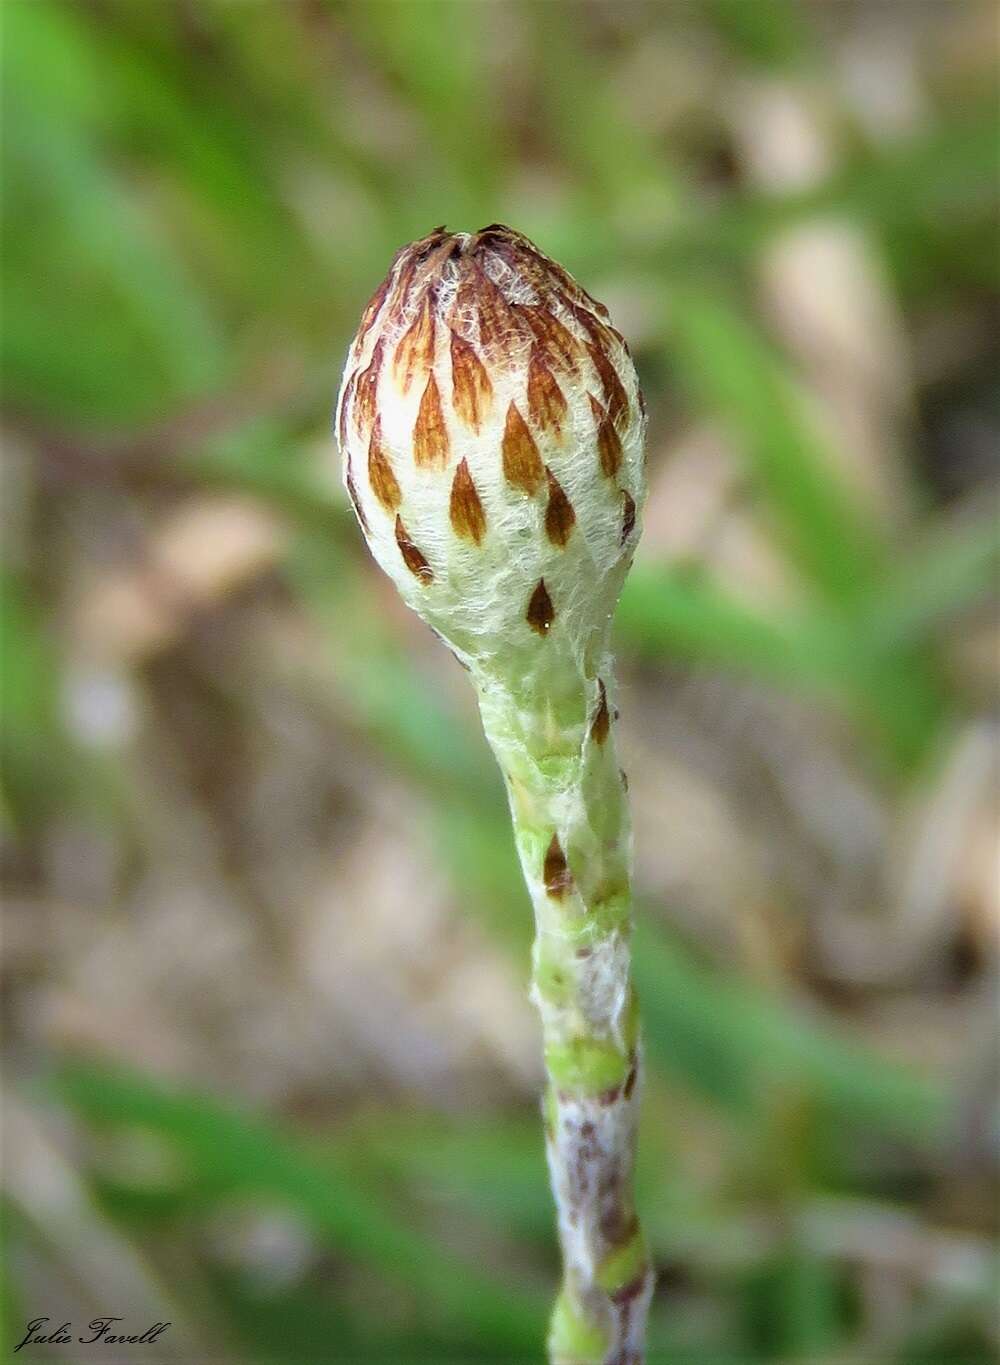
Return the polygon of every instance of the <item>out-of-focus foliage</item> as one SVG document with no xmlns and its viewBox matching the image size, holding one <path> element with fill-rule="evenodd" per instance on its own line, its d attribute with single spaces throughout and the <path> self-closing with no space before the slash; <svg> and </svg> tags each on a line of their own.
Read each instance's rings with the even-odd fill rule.
<svg viewBox="0 0 1000 1365">
<path fill-rule="evenodd" d="M 643 1201 L 661 1281 L 651 1335 L 653 1361 L 981 1362 L 998 1349 L 991 1293 L 996 1095 L 990 1045 L 996 942 L 996 506 L 996 77 L 990 5 L 742 0 L 634 4 L 442 0 L 10 0 L 3 10 L 4 768 L 8 1078 L 8 1340 L 30 1316 L 169 1318 L 174 1326 L 144 1360 L 536 1360 L 556 1264 L 536 1109 L 537 1042 L 523 987 L 531 931 L 500 793 L 460 672 L 378 580 L 341 494 L 328 424 L 341 361 L 361 308 L 395 248 L 441 222 L 467 230 L 500 219 L 526 231 L 608 303 L 633 345 L 649 406 L 651 498 L 643 546 L 620 609 L 621 745 L 635 799 L 641 925 L 635 947 L 651 1067 L 642 1138 Z"/>
</svg>

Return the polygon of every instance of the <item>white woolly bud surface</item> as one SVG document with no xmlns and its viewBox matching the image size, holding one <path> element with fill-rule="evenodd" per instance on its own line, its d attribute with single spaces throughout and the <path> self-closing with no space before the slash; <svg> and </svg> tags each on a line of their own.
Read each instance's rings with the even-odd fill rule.
<svg viewBox="0 0 1000 1365">
<path fill-rule="evenodd" d="M 402 250 L 369 306 L 350 352 L 338 403 L 338 424 L 347 486 L 373 553 L 408 602 L 449 642 L 464 663 L 507 674 L 548 635 L 581 662 L 604 634 L 634 548 L 645 489 L 643 463 L 644 419 L 637 378 L 626 345 L 599 304 L 520 234 L 496 225 L 473 234 L 438 231 Z"/>
<path fill-rule="evenodd" d="M 521 234 L 495 224 L 474 234 L 437 231 L 400 251 L 366 310 L 349 354 L 336 413 L 345 482 L 371 550 L 409 604 L 444 638 L 473 676 L 486 733 L 506 781 L 518 851 L 537 919 L 532 996 L 541 1013 L 549 1084 L 545 1104 L 547 1155 L 558 1209 L 565 1278 L 548 1339 L 553 1362 L 638 1363 L 652 1279 L 634 1209 L 631 1188 L 639 1087 L 640 1050 L 629 955 L 631 838 L 626 799 L 613 743 L 614 679 L 608 644 L 611 617 L 635 547 L 644 495 L 644 411 L 634 366 L 605 309 Z"/>
</svg>

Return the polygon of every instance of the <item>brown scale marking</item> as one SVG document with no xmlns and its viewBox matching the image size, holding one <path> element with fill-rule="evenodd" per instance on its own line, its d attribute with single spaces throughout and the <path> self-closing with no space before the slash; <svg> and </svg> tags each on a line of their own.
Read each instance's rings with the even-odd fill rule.
<svg viewBox="0 0 1000 1365">
<path fill-rule="evenodd" d="M 370 527 L 358 497 L 356 488 L 354 484 L 351 470 L 349 465 L 345 481 L 347 491 L 359 522 L 366 534 L 370 534 Z"/>
<path fill-rule="evenodd" d="M 503 261 L 510 269 L 516 279 L 538 289 L 546 284 L 551 273 L 544 259 L 537 254 L 524 248 L 521 242 L 511 236 L 490 231 L 479 233 L 477 246 L 483 244 L 488 245 L 491 253 Z"/>
<path fill-rule="evenodd" d="M 549 496 L 545 514 L 545 528 L 547 537 L 552 544 L 560 548 L 565 547 L 576 521 L 574 509 L 563 489 L 551 471 L 546 467 Z"/>
<path fill-rule="evenodd" d="M 619 545 L 624 546 L 634 529 L 636 522 L 636 502 L 627 490 L 622 490 L 623 506 L 622 526 Z"/>
<path fill-rule="evenodd" d="M 384 348 L 384 341 L 381 337 L 375 344 L 368 366 L 358 374 L 352 409 L 352 414 L 357 431 L 363 436 L 367 435 L 371 430 L 377 416 L 377 388 L 381 370 Z"/>
<path fill-rule="evenodd" d="M 604 318 L 608 317 L 607 309 L 592 296 L 589 292 L 558 263 L 542 256 L 548 265 L 551 273 L 558 279 L 571 298 L 582 299 L 586 307 L 601 314 Z M 529 242 L 529 249 L 535 250 Z"/>
<path fill-rule="evenodd" d="M 555 613 L 553 605 L 543 579 L 541 579 L 532 593 L 526 612 L 526 619 L 529 625 L 541 636 L 545 636 L 555 618 Z"/>
<path fill-rule="evenodd" d="M 358 371 L 354 368 L 343 392 L 338 418 L 338 431 L 339 443 L 342 450 L 346 450 L 347 442 L 347 424 L 350 406 L 357 383 Z"/>
<path fill-rule="evenodd" d="M 610 1295 L 611 1301 L 617 1306 L 624 1307 L 639 1297 L 645 1290 L 647 1282 L 647 1273 L 645 1269 L 624 1286 Z M 638 1359 L 634 1355 L 631 1359 Z"/>
<path fill-rule="evenodd" d="M 610 728 L 610 717 L 605 686 L 602 680 L 598 678 L 599 704 L 590 728 L 590 735 L 598 745 L 603 745 L 608 736 Z"/>
<path fill-rule="evenodd" d="M 597 429 L 598 446 L 601 468 L 605 475 L 612 479 L 617 474 L 622 458 L 621 441 L 610 417 L 602 405 L 592 395 L 588 394 Z"/>
<path fill-rule="evenodd" d="M 452 330 L 450 344 L 453 390 L 453 406 L 457 415 L 465 424 L 478 431 L 491 400 L 493 390 L 487 371 L 473 347 Z"/>
<path fill-rule="evenodd" d="M 479 262 L 475 261 L 470 279 L 459 291 L 460 296 L 465 291 L 464 306 L 470 306 L 478 318 L 480 343 L 483 349 L 491 351 L 509 347 L 512 338 L 521 332 L 517 317 L 501 290 Z M 460 312 L 463 305 L 460 301 Z"/>
<path fill-rule="evenodd" d="M 423 377 L 430 369 L 434 359 L 435 341 L 435 328 L 432 298 L 432 291 L 428 290 L 412 323 L 398 343 L 393 361 L 393 374 L 403 394 L 407 393 L 415 380 Z"/>
<path fill-rule="evenodd" d="M 353 345 L 355 354 L 359 354 L 369 331 L 374 323 L 387 296 L 390 285 L 391 269 L 369 301 L 363 313 Z"/>
<path fill-rule="evenodd" d="M 620 1095 L 621 1086 L 614 1086 L 598 1093 L 597 1099 L 600 1105 L 604 1107 L 608 1107 L 617 1101 Z"/>
<path fill-rule="evenodd" d="M 549 358 L 561 368 L 574 372 L 583 353 L 581 344 L 558 319 L 549 307 L 518 305 L 516 310 L 525 317 L 531 332 L 544 349 Z"/>
<path fill-rule="evenodd" d="M 536 344 L 532 349 L 528 372 L 527 389 L 528 410 L 530 418 L 540 430 L 549 432 L 561 439 L 563 431 L 563 423 L 568 410 L 568 403 L 559 385 L 545 361 L 541 348 Z"/>
<path fill-rule="evenodd" d="M 638 1230 L 638 1221 L 634 1210 L 622 1208 L 623 1191 L 621 1170 L 617 1162 L 609 1173 L 600 1181 L 599 1195 L 610 1202 L 610 1206 L 604 1211 L 599 1221 L 601 1231 L 607 1242 L 612 1246 L 624 1246 L 634 1238 Z"/>
<path fill-rule="evenodd" d="M 533 437 L 516 404 L 512 402 L 508 409 L 502 443 L 502 461 L 504 474 L 508 482 L 532 496 L 541 485 L 544 473 L 544 467 Z"/>
<path fill-rule="evenodd" d="M 401 258 L 397 275 L 391 288 L 390 309 L 393 315 L 397 316 L 407 311 L 412 287 L 421 253 L 410 247 L 400 254 Z"/>
<path fill-rule="evenodd" d="M 598 346 L 588 346 L 587 349 L 595 369 L 602 383 L 608 414 L 617 429 L 623 420 L 628 418 L 629 408 L 627 394 L 615 367 L 605 351 Z"/>
<path fill-rule="evenodd" d="M 484 510 L 469 469 L 467 460 L 463 459 L 457 467 L 453 480 L 450 497 L 450 519 L 455 532 L 460 536 L 470 539 L 478 546 L 482 541 L 486 528 L 486 519 Z"/>
<path fill-rule="evenodd" d="M 447 260 L 451 259 L 461 250 L 460 245 L 456 239 L 450 235 L 446 235 L 428 254 L 426 258 L 419 263 L 421 278 L 432 281 L 430 288 L 436 302 L 437 292 L 441 268 Z"/>
<path fill-rule="evenodd" d="M 543 302 L 554 299 L 561 299 L 564 293 L 575 299 L 584 296 L 585 292 L 559 264 L 543 255 L 529 240 L 518 235 L 503 237 L 490 237 L 491 251 L 508 265 L 516 278 L 532 287 Z"/>
<path fill-rule="evenodd" d="M 595 347 L 607 349 L 612 335 L 612 329 L 594 312 L 593 308 L 570 302 L 569 307 L 572 316 L 587 333 Z"/>
<path fill-rule="evenodd" d="M 519 235 L 516 230 L 511 228 L 507 225 L 499 222 L 495 222 L 481 228 L 476 235 L 476 239 L 484 239 L 488 237 L 513 238 Z"/>
<path fill-rule="evenodd" d="M 395 512 L 401 504 L 401 491 L 387 454 L 382 437 L 380 419 L 376 418 L 371 434 L 368 451 L 368 477 L 373 492 L 378 500 L 388 512 Z"/>
<path fill-rule="evenodd" d="M 449 458 L 449 441 L 437 384 L 433 371 L 429 376 L 421 399 L 413 432 L 413 452 L 416 465 L 423 468 L 444 468 Z"/>
<path fill-rule="evenodd" d="M 409 570 L 423 583 L 430 583 L 433 579 L 433 572 L 428 562 L 423 554 L 410 538 L 400 516 L 398 514 L 395 521 L 395 538 L 403 560 Z"/>
<path fill-rule="evenodd" d="M 553 280 L 570 296 L 584 299 L 597 309 L 603 308 L 559 263 L 548 257 L 526 237 L 508 228 L 502 235 L 498 234 L 499 240 L 494 249 L 503 253 L 513 267 L 533 282 L 537 281 L 551 285 Z"/>
<path fill-rule="evenodd" d="M 629 782 L 627 774 L 624 769 L 619 769 L 619 775 L 624 792 L 628 794 L 629 788 Z"/>
<path fill-rule="evenodd" d="M 623 1093 L 626 1100 L 630 1099 L 634 1090 L 637 1079 L 637 1066 L 633 1062 L 625 1082 Z"/>
<path fill-rule="evenodd" d="M 573 880 L 565 855 L 559 841 L 557 833 L 554 833 L 545 855 L 543 869 L 543 880 L 547 893 L 555 899 L 562 899 L 571 887 Z"/>
</svg>

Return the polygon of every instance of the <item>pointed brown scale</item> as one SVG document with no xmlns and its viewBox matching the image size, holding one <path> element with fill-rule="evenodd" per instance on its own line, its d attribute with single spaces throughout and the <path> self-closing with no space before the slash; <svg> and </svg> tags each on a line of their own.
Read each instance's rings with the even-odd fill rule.
<svg viewBox="0 0 1000 1365">
<path fill-rule="evenodd" d="M 528 410 L 530 418 L 541 431 L 551 433 L 558 439 L 562 438 L 563 425 L 568 409 L 568 403 L 559 385 L 545 361 L 541 347 L 536 344 L 533 348 L 529 364 L 527 387 Z"/>
<path fill-rule="evenodd" d="M 594 312 L 593 308 L 582 304 L 570 302 L 568 306 L 573 317 L 586 332 L 595 347 L 607 349 L 612 336 L 612 329 Z"/>
<path fill-rule="evenodd" d="M 358 374 L 352 409 L 352 416 L 357 430 L 363 437 L 371 431 L 377 414 L 377 390 L 381 369 L 384 350 L 384 341 L 381 337 L 374 346 L 368 366 Z"/>
<path fill-rule="evenodd" d="M 400 516 L 398 514 L 395 521 L 395 538 L 403 560 L 409 570 L 423 583 L 430 583 L 433 579 L 433 573 L 427 560 L 418 547 L 412 542 Z"/>
<path fill-rule="evenodd" d="M 449 454 L 449 440 L 443 414 L 437 383 L 433 371 L 429 376 L 420 403 L 413 433 L 413 443 L 414 459 L 417 466 L 423 468 L 445 468 Z"/>
<path fill-rule="evenodd" d="M 352 373 L 343 391 L 338 419 L 338 434 L 341 451 L 347 450 L 347 426 L 350 409 L 357 383 L 358 373 L 356 368 Z"/>
<path fill-rule="evenodd" d="M 365 308 L 352 348 L 353 354 L 358 355 L 363 348 L 363 344 L 385 301 L 390 287 L 391 271 L 386 277 L 372 296 Z"/>
<path fill-rule="evenodd" d="M 554 833 L 546 852 L 543 865 L 543 881 L 548 895 L 556 899 L 563 899 L 572 886 L 573 879 L 563 850 L 559 841 L 557 833 Z"/>
<path fill-rule="evenodd" d="M 546 285 L 550 283 L 551 274 L 542 258 L 535 253 L 523 250 L 521 245 L 508 234 L 501 234 L 491 229 L 477 234 L 479 244 L 488 246 L 491 254 L 504 262 L 519 282 L 529 284 L 538 293 L 543 292 Z"/>
<path fill-rule="evenodd" d="M 603 309 L 575 279 L 557 262 L 543 255 L 529 239 L 515 230 L 495 225 L 491 229 L 483 230 L 498 239 L 490 243 L 494 250 L 508 262 L 517 274 L 527 278 L 533 283 L 540 283 L 550 286 L 553 280 L 572 298 L 581 298 L 598 310 Z"/>
<path fill-rule="evenodd" d="M 638 1064 L 635 1060 L 631 1066 L 623 1088 L 623 1095 L 626 1100 L 631 1099 L 637 1079 L 638 1071 Z"/>
<path fill-rule="evenodd" d="M 407 393 L 412 385 L 424 377 L 433 365 L 435 345 L 435 329 L 432 292 L 427 290 L 416 316 L 398 343 L 393 361 L 393 375 L 402 392 Z"/>
<path fill-rule="evenodd" d="M 620 545 L 624 546 L 634 529 L 636 522 L 636 502 L 627 490 L 622 490 L 623 506 L 622 528 L 620 538 Z"/>
<path fill-rule="evenodd" d="M 588 346 L 587 350 L 603 387 L 608 414 L 617 428 L 622 420 L 628 418 L 628 398 L 616 369 L 606 353 L 599 346 Z"/>
<path fill-rule="evenodd" d="M 492 400 L 492 385 L 485 367 L 479 358 L 474 348 L 452 331 L 450 346 L 453 388 L 453 406 L 458 417 L 467 425 L 477 432 Z"/>
<path fill-rule="evenodd" d="M 358 497 L 351 470 L 349 464 L 345 481 L 347 491 L 359 522 L 366 534 L 370 534 L 370 527 L 367 519 Z"/>
<path fill-rule="evenodd" d="M 609 1295 L 611 1302 L 625 1312 L 631 1303 L 647 1292 L 649 1280 L 649 1269 L 644 1269 L 625 1285 Z"/>
<path fill-rule="evenodd" d="M 418 244 L 414 244 L 405 255 L 404 259 L 400 262 L 399 268 L 391 287 L 389 309 L 394 318 L 408 313 L 420 253 L 413 248 Z"/>
<path fill-rule="evenodd" d="M 420 275 L 423 280 L 430 280 L 436 283 L 440 279 L 441 269 L 445 262 L 455 256 L 460 250 L 460 244 L 451 234 L 445 234 L 437 244 L 420 263 Z"/>
<path fill-rule="evenodd" d="M 555 618 L 555 611 L 543 578 L 540 579 L 533 592 L 529 601 L 526 613 L 526 620 L 533 630 L 541 636 L 545 636 L 549 630 Z"/>
<path fill-rule="evenodd" d="M 471 540 L 478 546 L 482 541 L 486 528 L 486 519 L 484 510 L 469 469 L 467 461 L 463 459 L 457 467 L 452 484 L 449 507 L 451 524 L 458 535 Z"/>
<path fill-rule="evenodd" d="M 533 335 L 540 342 L 549 358 L 560 367 L 574 372 L 582 355 L 582 345 L 555 316 L 549 308 L 525 305 L 519 305 L 516 310 L 524 316 Z"/>
<path fill-rule="evenodd" d="M 544 473 L 544 467 L 533 437 L 516 404 L 512 402 L 508 409 L 502 443 L 502 459 L 504 475 L 509 483 L 532 496 L 540 486 Z"/>
<path fill-rule="evenodd" d="M 608 736 L 610 725 L 610 717 L 605 686 L 602 680 L 598 678 L 599 698 L 599 703 L 590 727 L 590 735 L 598 745 L 603 745 Z"/>
<path fill-rule="evenodd" d="M 622 461 L 622 449 L 620 439 L 609 415 L 604 408 L 592 395 L 588 394 L 597 429 L 598 445 L 601 467 L 605 475 L 612 478 L 616 475 Z"/>
<path fill-rule="evenodd" d="M 488 274 L 477 259 L 473 264 L 473 271 L 465 288 L 468 292 L 466 301 L 471 307 L 478 318 L 480 343 L 483 349 L 490 352 L 506 350 L 514 336 L 520 331 L 517 317 L 501 290 Z"/>
<path fill-rule="evenodd" d="M 562 487 L 550 470 L 546 468 L 549 495 L 545 516 L 545 528 L 547 537 L 552 544 L 561 548 L 566 545 L 576 520 L 574 509 Z"/>
<path fill-rule="evenodd" d="M 376 418 L 371 434 L 368 451 L 368 473 L 370 485 L 377 499 L 388 512 L 395 512 L 401 504 L 401 491 L 387 454 L 382 437 L 380 419 Z"/>
</svg>

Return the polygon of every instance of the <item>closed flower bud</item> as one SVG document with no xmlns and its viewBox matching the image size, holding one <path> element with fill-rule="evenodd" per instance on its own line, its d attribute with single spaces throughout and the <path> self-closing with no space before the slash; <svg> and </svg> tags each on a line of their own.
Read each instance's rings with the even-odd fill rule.
<svg viewBox="0 0 1000 1365">
<path fill-rule="evenodd" d="M 373 553 L 405 598 L 477 673 L 522 666 L 542 647 L 569 653 L 588 674 L 587 651 L 600 648 L 635 545 L 644 493 L 644 414 L 636 373 L 624 341 L 600 304 L 522 234 L 495 224 L 472 234 L 438 230 L 398 252 L 387 276 L 370 301 L 351 347 L 338 402 L 337 424 L 347 489 Z"/>
</svg>

